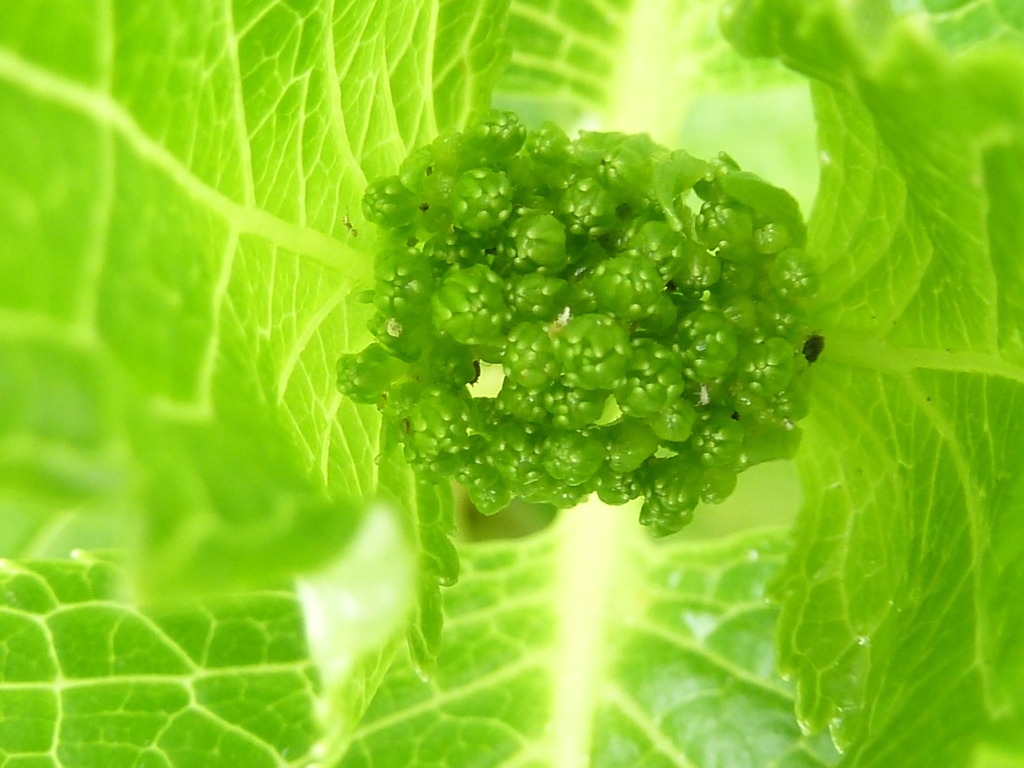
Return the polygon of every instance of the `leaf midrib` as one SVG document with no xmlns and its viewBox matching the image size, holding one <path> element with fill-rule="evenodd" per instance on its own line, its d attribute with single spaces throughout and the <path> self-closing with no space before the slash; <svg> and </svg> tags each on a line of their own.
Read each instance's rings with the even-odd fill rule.
<svg viewBox="0 0 1024 768">
<path fill-rule="evenodd" d="M 907 346 L 868 336 L 834 329 L 825 329 L 822 334 L 826 341 L 826 348 L 821 359 L 852 367 L 883 372 L 905 372 L 917 370 L 925 370 L 993 376 L 1024 384 L 1024 365 L 1015 364 L 994 353 Z"/>
<path fill-rule="evenodd" d="M 620 509 L 604 505 L 595 498 L 561 514 L 554 531 L 556 546 L 551 602 L 557 621 L 551 658 L 552 700 L 550 727 L 552 764 L 564 768 L 587 768 L 590 764 L 594 716 L 608 664 L 608 628 L 611 621 L 612 597 L 622 583 L 631 538 L 636 535 L 636 523 Z"/>
</svg>

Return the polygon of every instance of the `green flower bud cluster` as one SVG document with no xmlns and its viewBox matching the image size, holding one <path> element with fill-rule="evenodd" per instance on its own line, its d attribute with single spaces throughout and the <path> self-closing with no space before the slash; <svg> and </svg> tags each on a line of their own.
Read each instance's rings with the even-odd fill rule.
<svg viewBox="0 0 1024 768">
<path fill-rule="evenodd" d="M 366 190 L 363 213 L 384 232 L 375 264 L 373 345 L 338 361 L 340 391 L 358 402 L 377 404 L 410 463 L 427 476 L 460 480 L 483 513 L 496 512 L 516 496 L 566 507 L 595 492 L 608 504 L 644 497 L 641 522 L 662 535 L 683 527 L 699 502 L 719 503 L 732 493 L 738 472 L 760 462 L 791 456 L 799 440 L 797 422 L 807 410 L 804 303 L 816 290 L 815 272 L 803 249 L 805 230 L 797 205 L 787 193 L 746 172 L 724 154 L 709 163 L 656 145 L 645 135 L 585 132 L 572 141 L 552 123 L 528 132 L 512 113 L 494 111 L 460 133 L 448 133 L 409 155 L 396 176 L 376 180 Z M 496 396 L 475 393 L 481 369 L 499 366 L 504 376 Z"/>
</svg>

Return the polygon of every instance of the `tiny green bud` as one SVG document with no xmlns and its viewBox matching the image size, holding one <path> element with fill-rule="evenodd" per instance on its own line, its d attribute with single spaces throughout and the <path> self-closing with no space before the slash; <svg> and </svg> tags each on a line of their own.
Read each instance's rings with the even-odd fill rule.
<svg viewBox="0 0 1024 768">
<path fill-rule="evenodd" d="M 517 255 L 521 259 L 528 259 L 540 267 L 555 271 L 561 270 L 567 264 L 568 258 L 566 252 L 566 228 L 560 221 L 550 214 L 533 214 L 522 217 L 518 220 L 513 230 L 516 242 Z"/>
<path fill-rule="evenodd" d="M 509 315 L 504 298 L 504 283 L 500 277 L 484 265 L 476 265 L 463 269 L 453 269 L 445 279 L 439 290 L 433 295 L 431 303 L 434 321 L 438 328 L 448 333 L 459 342 L 470 345 L 496 344 L 502 341 Z"/>
<path fill-rule="evenodd" d="M 473 233 L 479 233 L 494 229 L 509 220 L 512 212 L 512 188 L 504 172 L 491 170 L 486 168 L 476 168 L 465 172 L 459 178 L 455 186 L 452 203 L 455 225 Z"/>
<path fill-rule="evenodd" d="M 535 322 L 518 324 L 510 333 L 504 356 L 504 366 L 507 377 L 514 382 L 530 388 L 540 388 L 558 375 L 559 366 L 554 353 L 554 343 L 544 324 Z"/>
<path fill-rule="evenodd" d="M 362 200 L 363 212 L 368 220 L 380 226 L 390 228 L 400 228 L 411 224 L 417 211 L 418 202 L 412 192 L 403 186 L 398 176 L 390 176 L 373 181 L 367 188 Z"/>
<path fill-rule="evenodd" d="M 680 398 L 668 408 L 661 411 L 650 418 L 649 424 L 654 433 L 663 440 L 671 442 L 683 442 L 691 435 L 696 418 L 696 412 L 693 406 Z"/>
<path fill-rule="evenodd" d="M 604 461 L 605 455 L 604 444 L 599 440 L 593 439 L 588 433 L 558 430 L 548 436 L 542 447 L 542 462 L 551 476 L 572 486 L 581 485 L 592 477 Z"/>
<path fill-rule="evenodd" d="M 628 334 L 624 328 L 609 317 L 598 314 L 586 314 L 572 318 L 555 337 L 555 351 L 561 365 L 566 384 L 588 390 L 604 389 L 609 390 L 622 385 L 631 357 L 631 348 Z"/>
</svg>

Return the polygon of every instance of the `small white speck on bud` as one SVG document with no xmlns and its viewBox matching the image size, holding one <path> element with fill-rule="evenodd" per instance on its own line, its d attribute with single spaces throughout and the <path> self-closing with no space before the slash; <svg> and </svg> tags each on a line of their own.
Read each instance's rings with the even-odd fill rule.
<svg viewBox="0 0 1024 768">
<path fill-rule="evenodd" d="M 386 324 L 386 332 L 391 336 L 395 338 L 400 337 L 404 330 L 402 325 L 396 318 L 392 317 L 387 319 Z"/>
<path fill-rule="evenodd" d="M 787 430 L 791 430 L 795 429 L 795 425 L 793 421 L 787 417 L 782 420 L 783 425 Z"/>
<path fill-rule="evenodd" d="M 557 335 L 568 323 L 572 316 L 571 308 L 566 305 L 561 311 L 555 320 L 550 324 L 548 331 L 549 335 Z"/>
<path fill-rule="evenodd" d="M 706 384 L 700 384 L 699 405 L 704 406 L 709 405 L 710 401 L 710 397 L 708 388 Z"/>
</svg>

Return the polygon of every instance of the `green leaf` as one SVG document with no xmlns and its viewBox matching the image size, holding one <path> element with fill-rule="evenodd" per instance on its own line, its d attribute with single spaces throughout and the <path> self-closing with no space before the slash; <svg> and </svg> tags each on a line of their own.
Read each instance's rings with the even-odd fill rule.
<svg viewBox="0 0 1024 768">
<path fill-rule="evenodd" d="M 1024 416 L 1024 347 L 1020 250 L 1024 238 L 1019 205 L 1024 196 L 1024 51 L 1006 35 L 965 48 L 932 40 L 918 18 L 896 22 L 883 5 L 754 1 L 733 4 L 729 35 L 748 51 L 771 53 L 825 82 L 815 87 L 823 166 L 821 192 L 810 225 L 810 248 L 822 261 L 822 286 L 813 315 L 827 345 L 816 368 L 815 399 L 799 461 L 807 502 L 797 526 L 795 549 L 773 590 L 784 607 L 780 627 L 780 665 L 797 680 L 797 715 L 809 730 L 829 726 L 849 766 L 960 766 L 990 731 L 1024 723 L 1023 609 L 1013 597 L 1023 589 L 1024 536 L 1016 522 L 1022 499 L 1019 468 L 1024 442 L 1015 426 Z M 970 14 L 945 20 L 970 27 Z"/>
<path fill-rule="evenodd" d="M 508 33 L 512 49 L 511 63 L 497 83 L 495 98 L 499 104 L 520 112 L 531 125 L 550 119 L 567 127 L 646 133 L 669 148 L 683 148 L 698 157 L 712 157 L 725 150 L 744 167 L 790 190 L 809 209 L 815 193 L 816 166 L 813 148 L 813 120 L 805 82 L 773 61 L 750 61 L 738 56 L 719 32 L 717 20 L 722 0 L 679 0 L 651 3 L 638 0 L 570 0 L 553 4 L 544 0 L 517 0 L 511 4 Z"/>
<path fill-rule="evenodd" d="M 316 0 L 209 7 L 179 0 L 113 6 L 102 2 L 20 3 L 0 10 L 0 239 L 0 402 L 0 504 L 13 532 L 0 546 L 9 555 L 38 545 L 25 538 L 74 516 L 104 544 L 135 544 L 146 589 L 227 588 L 263 583 L 328 561 L 350 538 L 378 484 L 378 414 L 342 401 L 332 378 L 336 356 L 366 342 L 368 309 L 351 296 L 368 281 L 374 241 L 357 204 L 367 178 L 393 171 L 409 149 L 484 106 L 502 56 L 503 3 L 415 2 L 333 4 Z"/>
<path fill-rule="evenodd" d="M 118 600 L 119 569 L 105 560 L 82 556 L 71 561 L 0 562 L 0 752 L 4 765 L 44 768 L 75 765 L 115 767 L 138 765 L 226 767 L 300 765 L 313 748 L 319 733 L 314 708 L 319 676 L 309 658 L 298 600 L 290 591 L 268 591 L 193 605 L 136 610 Z"/>
<path fill-rule="evenodd" d="M 925 0 L 923 10 L 927 13 L 917 13 L 917 20 L 923 20 L 932 28 L 936 37 L 948 50 L 955 51 L 964 50 L 980 43 L 986 43 L 998 40 L 1019 44 L 1024 37 L 1024 10 L 1013 0 L 986 0 L 982 2 L 968 2 L 964 0 Z"/>
<path fill-rule="evenodd" d="M 241 589 L 268 584 L 330 564 L 351 541 L 371 500 L 381 497 L 403 514 L 404 540 L 416 546 L 418 602 L 408 632 L 419 665 L 428 668 L 440 634 L 439 582 L 456 578 L 449 493 L 416 488 L 405 464 L 381 453 L 378 413 L 344 401 L 336 391 L 334 369 L 338 355 L 364 346 L 369 308 L 355 297 L 369 283 L 375 241 L 358 205 L 367 179 L 394 171 L 408 150 L 488 105 L 491 82 L 504 58 L 505 0 L 352 3 L 300 0 L 209 5 L 185 0 L 128 3 L 31 0 L 0 9 L 0 360 L 0 555 L 64 557 L 74 546 L 126 547 L 142 594 Z M 335 729 L 343 732 L 359 715 L 397 644 L 377 636 L 378 645 L 328 684 Z M 400 562 L 383 555 L 373 567 L 395 569 Z"/>
<path fill-rule="evenodd" d="M 623 0 L 571 0 L 554 5 L 538 0 L 516 0 L 511 7 L 508 28 L 513 47 L 510 65 L 497 86 L 502 96 L 559 103 L 548 108 L 566 110 L 565 122 L 577 122 L 582 116 L 604 114 L 611 103 L 632 100 L 634 126 L 621 126 L 626 131 L 676 130 L 682 123 L 695 98 L 706 93 L 769 87 L 794 80 L 771 62 L 749 62 L 737 57 L 716 29 L 719 0 L 696 0 L 652 4 Z M 646 81 L 648 87 L 623 93 L 624 85 L 636 87 Z M 668 98 L 648 99 L 657 90 Z M 631 110 L 622 110 L 621 117 L 626 117 Z"/>
<path fill-rule="evenodd" d="M 776 611 L 761 598 L 764 583 L 776 570 L 786 550 L 779 531 L 751 533 L 716 543 L 689 543 L 680 539 L 654 541 L 644 534 L 628 509 L 592 504 L 563 513 L 554 525 L 531 538 L 462 546 L 463 575 L 458 584 L 445 592 L 446 632 L 435 675 L 426 683 L 401 659 L 389 673 L 356 733 L 342 768 L 439 765 L 518 766 L 802 766 L 830 765 L 836 757 L 827 739 L 803 737 L 792 717 L 792 692 L 773 673 L 773 639 Z"/>
</svg>

